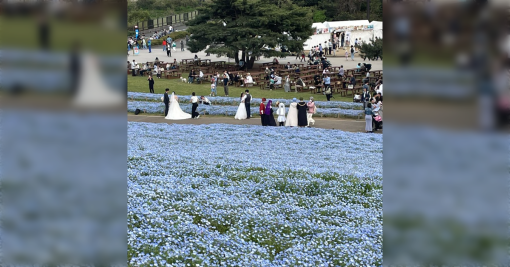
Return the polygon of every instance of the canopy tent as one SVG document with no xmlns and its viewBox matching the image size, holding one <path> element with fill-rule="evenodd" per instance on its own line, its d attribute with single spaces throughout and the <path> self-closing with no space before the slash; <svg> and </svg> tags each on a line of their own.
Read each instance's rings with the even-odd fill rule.
<svg viewBox="0 0 510 267">
<path fill-rule="evenodd" d="M 324 26 L 330 29 L 333 28 L 346 27 L 344 28 L 351 27 L 362 26 L 366 26 L 370 25 L 370 22 L 367 20 L 353 20 L 351 21 L 343 21 L 327 22 L 323 22 Z"/>
<path fill-rule="evenodd" d="M 377 37 L 379 38 L 383 38 L 383 22 L 379 21 L 374 21 L 370 24 L 373 25 L 373 38 Z"/>
<path fill-rule="evenodd" d="M 349 38 L 353 44 L 355 39 L 361 40 L 364 42 L 370 42 L 370 40 L 376 37 L 382 38 L 383 36 L 382 21 L 374 21 L 370 22 L 367 20 L 354 20 L 352 21 L 339 21 L 319 23 L 313 23 L 311 27 L 316 29 L 314 33 L 304 44 L 304 50 L 308 50 L 320 43 L 324 45 L 324 42 L 332 39 L 331 33 L 346 32 L 346 40 Z"/>
<path fill-rule="evenodd" d="M 313 23 L 312 26 L 312 28 L 321 29 L 328 28 L 322 23 Z"/>
<path fill-rule="evenodd" d="M 312 28 L 315 28 L 314 33 L 315 34 L 320 34 L 327 33 L 329 32 L 329 28 L 327 27 L 322 23 L 313 23 L 312 26 Z"/>
</svg>

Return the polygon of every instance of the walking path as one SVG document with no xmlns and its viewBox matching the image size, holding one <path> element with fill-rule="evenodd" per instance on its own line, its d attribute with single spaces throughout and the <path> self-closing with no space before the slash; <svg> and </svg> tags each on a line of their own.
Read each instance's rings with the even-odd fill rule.
<svg viewBox="0 0 510 267">
<path fill-rule="evenodd" d="M 128 55 L 126 60 L 131 61 L 134 59 L 139 63 L 146 62 L 153 62 L 157 56 L 160 61 L 173 62 L 174 57 L 180 64 L 182 59 L 189 59 L 193 58 L 195 54 L 202 59 L 209 59 L 212 61 L 219 61 L 234 62 L 234 59 L 230 59 L 224 56 L 218 57 L 215 55 L 206 56 L 205 52 L 201 51 L 197 53 L 192 53 L 185 48 L 185 51 L 180 51 L 180 40 L 176 41 L 177 46 L 176 51 L 172 51 L 172 56 L 168 57 L 162 46 L 153 46 L 151 54 L 148 50 L 141 49 L 138 55 L 133 55 L 131 50 L 129 57 Z M 383 60 L 371 61 L 367 60 L 365 61 L 356 54 L 353 62 L 350 57 L 346 60 L 344 56 L 344 49 L 339 49 L 340 52 L 337 52 L 337 56 L 326 56 L 333 66 L 338 66 L 343 65 L 345 69 L 349 69 L 356 68 L 358 63 L 363 63 L 372 64 L 371 70 L 383 70 Z M 299 63 L 305 63 L 307 62 L 302 62 L 294 56 L 290 56 L 285 58 L 277 58 L 282 65 L 288 62 L 292 64 Z M 266 58 L 262 57 L 254 64 L 260 64 L 266 62 L 272 61 L 273 58 Z"/>
<path fill-rule="evenodd" d="M 178 120 L 179 121 L 167 120 L 162 116 L 146 115 L 136 115 L 128 114 L 128 121 L 135 122 L 165 123 L 170 124 L 191 124 L 195 125 L 206 124 L 224 124 L 247 125 L 261 125 L 260 117 L 256 117 L 248 120 L 237 120 L 231 117 L 211 116 L 202 116 L 198 119 Z M 315 124 L 313 128 L 333 129 L 351 132 L 365 132 L 365 120 L 342 119 L 322 118 L 319 117 L 315 119 Z M 377 132 L 382 134 L 382 129 Z"/>
</svg>

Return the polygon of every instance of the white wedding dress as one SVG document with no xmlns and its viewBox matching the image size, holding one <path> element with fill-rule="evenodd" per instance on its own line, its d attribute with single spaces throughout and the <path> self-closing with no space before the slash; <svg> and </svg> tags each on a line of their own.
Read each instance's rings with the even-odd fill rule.
<svg viewBox="0 0 510 267">
<path fill-rule="evenodd" d="M 294 102 L 290 104 L 289 111 L 287 115 L 287 120 L 286 118 L 285 126 L 293 126 L 297 127 L 298 125 L 298 118 L 297 103 Z"/>
<path fill-rule="evenodd" d="M 170 101 L 169 110 L 167 115 L 164 119 L 173 120 L 178 120 L 191 119 L 191 114 L 186 113 L 182 111 L 178 102 L 175 98 L 174 93 L 171 94 Z"/>
<path fill-rule="evenodd" d="M 235 119 L 241 120 L 246 119 L 247 119 L 247 114 L 245 105 L 244 101 L 246 98 L 246 96 L 242 96 L 244 97 L 240 100 L 243 102 L 241 102 L 235 115 Z"/>
</svg>

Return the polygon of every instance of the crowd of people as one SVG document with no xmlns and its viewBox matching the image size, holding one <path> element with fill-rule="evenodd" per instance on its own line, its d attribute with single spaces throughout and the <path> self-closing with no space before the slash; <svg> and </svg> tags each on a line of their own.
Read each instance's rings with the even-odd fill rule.
<svg viewBox="0 0 510 267">
<path fill-rule="evenodd" d="M 266 103 L 266 98 L 262 98 L 262 101 L 259 107 L 259 114 L 261 118 L 261 126 L 277 126 L 300 127 L 310 127 L 310 124 L 314 125 L 315 121 L 312 117 L 316 112 L 316 107 L 312 96 L 308 102 L 304 102 L 302 97 L 298 103 L 295 97 L 290 105 L 288 113 L 287 114 L 285 104 L 277 101 L 274 106 L 276 113 L 273 108 L 273 101 L 268 99 Z M 242 120 L 251 118 L 250 106 L 251 96 L 248 89 L 240 95 L 240 103 L 237 111 L 235 115 L 235 119 Z M 278 118 L 273 117 L 276 114 Z"/>
</svg>

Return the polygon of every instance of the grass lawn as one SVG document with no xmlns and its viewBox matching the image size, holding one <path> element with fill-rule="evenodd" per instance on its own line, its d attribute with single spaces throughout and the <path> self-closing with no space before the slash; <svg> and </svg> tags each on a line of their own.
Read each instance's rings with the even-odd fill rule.
<svg viewBox="0 0 510 267">
<path fill-rule="evenodd" d="M 190 95 L 194 91 L 198 96 L 203 95 L 208 96 L 210 93 L 210 84 L 207 80 L 204 84 L 192 84 L 184 83 L 179 79 L 157 79 L 156 77 L 154 86 L 156 94 L 164 94 L 164 89 L 169 87 L 170 91 L 174 91 L 179 95 Z M 317 101 L 327 101 L 326 96 L 321 94 L 313 94 L 309 92 L 299 93 L 291 92 L 287 93 L 282 89 L 275 90 L 271 91 L 267 90 L 262 90 L 257 86 L 249 87 L 250 93 L 255 98 L 282 99 L 289 99 L 302 97 L 307 101 L 311 95 Z M 144 92 L 149 93 L 148 82 L 146 77 L 135 76 L 128 75 L 128 91 L 133 92 Z M 229 96 L 231 97 L 240 96 L 243 91 L 247 88 L 243 87 L 239 87 L 229 86 Z M 338 94 L 334 94 L 332 100 L 339 101 L 352 102 L 352 97 L 342 97 Z M 223 96 L 223 86 L 218 85 L 217 91 L 218 95 Z"/>
</svg>

